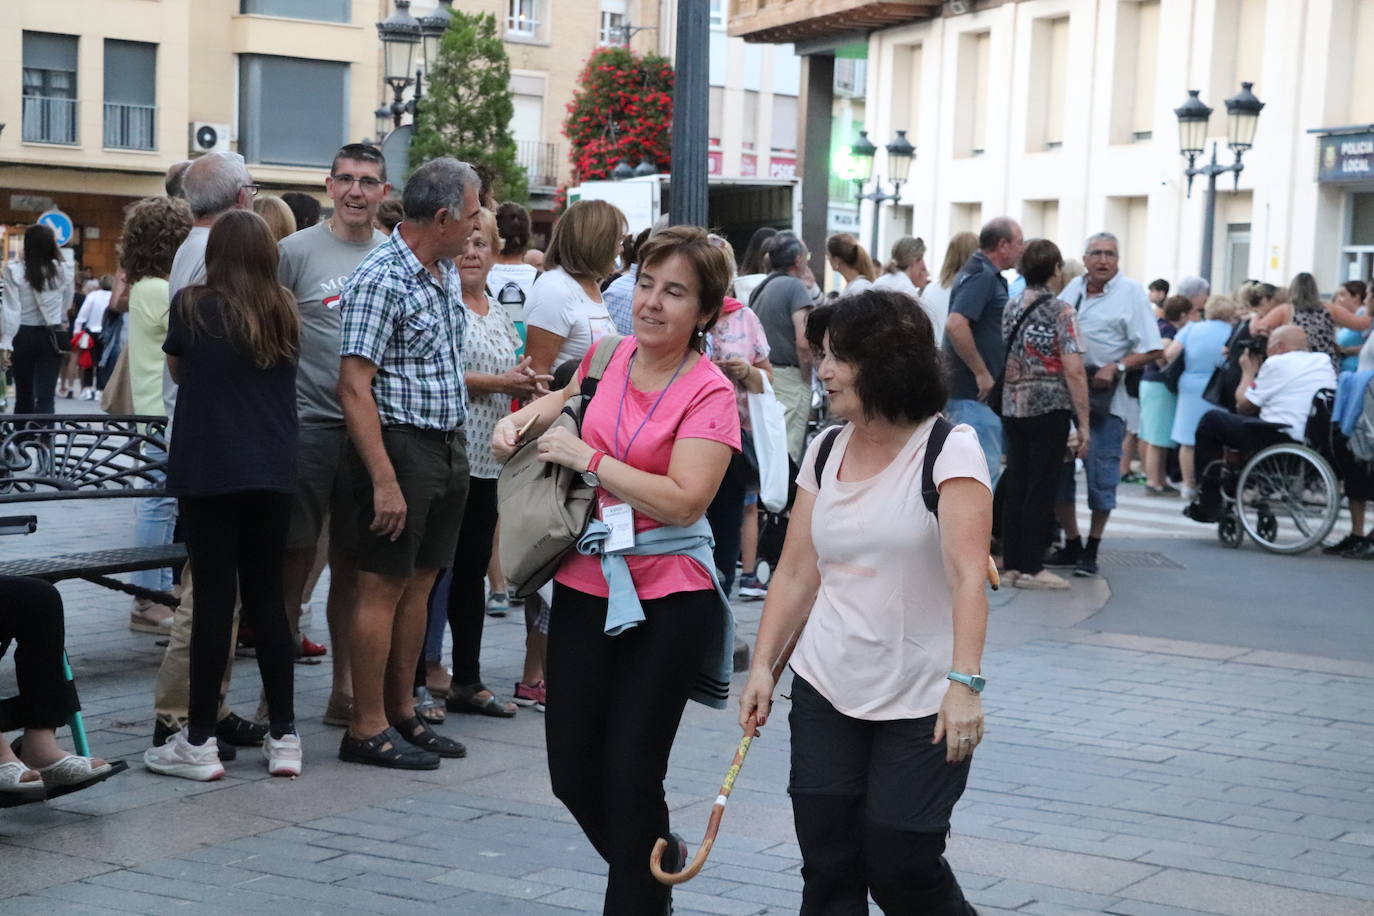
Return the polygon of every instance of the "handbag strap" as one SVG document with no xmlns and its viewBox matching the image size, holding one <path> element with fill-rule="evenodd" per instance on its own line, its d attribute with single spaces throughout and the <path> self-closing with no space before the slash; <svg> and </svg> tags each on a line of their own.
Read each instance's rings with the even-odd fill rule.
<svg viewBox="0 0 1374 916">
<path fill-rule="evenodd" d="M 751 292 L 747 304 L 749 308 L 754 309 L 754 304 L 762 291 L 770 282 L 778 277 L 785 275 L 785 272 L 779 271 L 775 271 L 767 275 L 763 281 Z"/>
<path fill-rule="evenodd" d="M 588 367 L 587 375 L 583 378 L 579 392 L 589 400 L 595 395 L 598 385 L 617 349 L 620 342 L 624 339 L 624 335 L 606 335 L 599 339 L 593 346 L 593 355 Z"/>
<path fill-rule="evenodd" d="M 1052 294 L 1047 293 L 1031 303 L 1018 318 L 1010 334 L 1004 342 L 1004 348 L 1008 348 L 1015 342 L 1030 316 L 1040 305 L 1053 298 Z"/>
</svg>

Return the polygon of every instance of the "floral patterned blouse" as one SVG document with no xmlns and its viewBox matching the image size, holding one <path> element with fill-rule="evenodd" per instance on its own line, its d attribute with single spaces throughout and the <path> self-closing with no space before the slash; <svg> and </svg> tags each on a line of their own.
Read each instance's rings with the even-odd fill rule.
<svg viewBox="0 0 1374 916">
<path fill-rule="evenodd" d="M 1074 410 L 1064 376 L 1063 355 L 1082 352 L 1077 315 L 1072 307 L 1058 298 L 1051 297 L 1040 303 L 1008 347 L 1003 385 L 1003 417 L 1033 417 L 1059 410 Z M 1049 293 L 1044 288 L 1029 288 L 1007 305 L 1003 317 L 1003 340 L 1011 334 L 1024 310 Z"/>
<path fill-rule="evenodd" d="M 516 352 L 522 344 L 511 316 L 497 300 L 488 296 L 488 313 L 481 316 L 464 304 L 467 319 L 464 331 L 463 360 L 466 371 L 499 376 L 517 363 Z M 478 394 L 469 390 L 469 402 L 465 428 L 470 476 L 483 479 L 493 479 L 499 477 L 502 466 L 491 454 L 490 441 L 496 423 L 512 411 L 511 395 L 490 392 Z"/>
</svg>

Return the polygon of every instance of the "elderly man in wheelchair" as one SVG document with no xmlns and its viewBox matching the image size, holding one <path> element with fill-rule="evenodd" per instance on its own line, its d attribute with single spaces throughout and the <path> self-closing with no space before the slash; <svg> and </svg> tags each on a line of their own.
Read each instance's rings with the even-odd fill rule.
<svg viewBox="0 0 1374 916">
<path fill-rule="evenodd" d="M 1241 356 L 1242 377 L 1236 391 L 1237 414 L 1217 409 L 1204 414 L 1196 433 L 1197 467 L 1204 468 L 1196 501 L 1184 509 L 1184 515 L 1203 523 L 1220 523 L 1219 538 L 1230 547 L 1239 546 L 1246 532 L 1264 548 L 1281 553 L 1299 553 L 1317 544 L 1328 533 L 1339 510 L 1340 496 L 1336 477 L 1318 442 L 1307 443 L 1309 420 L 1315 405 L 1329 407 L 1329 393 L 1337 384 L 1331 357 L 1309 351 L 1306 331 L 1289 324 L 1276 330 L 1269 338 L 1266 358 L 1260 364 L 1256 353 L 1248 351 Z"/>
</svg>

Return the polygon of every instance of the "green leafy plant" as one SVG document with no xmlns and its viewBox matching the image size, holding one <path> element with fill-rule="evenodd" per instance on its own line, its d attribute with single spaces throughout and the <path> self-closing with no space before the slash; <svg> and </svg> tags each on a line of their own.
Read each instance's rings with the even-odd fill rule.
<svg viewBox="0 0 1374 916">
<path fill-rule="evenodd" d="M 664 172 L 668 171 L 671 159 L 674 73 L 670 60 L 655 53 L 640 57 L 625 47 L 600 47 L 588 60 L 579 78 L 579 85 L 568 107 L 563 132 L 569 143 L 574 182 L 610 178 L 612 169 L 623 159 L 634 166 L 646 158 Z"/>
<path fill-rule="evenodd" d="M 516 143 L 510 129 L 514 111 L 510 81 L 510 64 L 494 15 L 455 11 L 443 36 L 438 59 L 430 69 L 416 120 L 416 131 L 411 146 L 411 161 L 414 168 L 435 157 L 450 156 L 469 162 L 484 164 L 494 175 L 496 199 L 525 203 L 528 199 L 527 175 L 518 162 Z"/>
</svg>

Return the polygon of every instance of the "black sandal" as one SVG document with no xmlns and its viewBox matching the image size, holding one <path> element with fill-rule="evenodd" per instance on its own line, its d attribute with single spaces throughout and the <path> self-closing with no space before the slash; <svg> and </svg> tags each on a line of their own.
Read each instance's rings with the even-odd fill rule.
<svg viewBox="0 0 1374 916">
<path fill-rule="evenodd" d="M 392 730 L 398 731 L 405 740 L 416 747 L 444 758 L 456 759 L 466 757 L 465 746 L 459 742 L 436 733 L 424 720 L 417 716 L 412 717 L 396 724 Z"/>
<path fill-rule="evenodd" d="M 483 684 L 478 684 L 460 687 L 451 687 L 449 696 L 446 702 L 447 711 L 458 713 L 477 714 L 500 718 L 513 718 L 517 711 L 512 704 L 503 703 Z M 477 695 L 484 691 L 492 694 L 484 701 L 479 700 Z"/>
<path fill-rule="evenodd" d="M 388 768 L 414 770 L 437 770 L 441 761 L 438 755 L 415 746 L 406 740 L 396 728 L 389 728 L 369 738 L 357 739 L 350 737 L 346 732 L 341 741 L 339 752 L 339 760 Z"/>
</svg>

